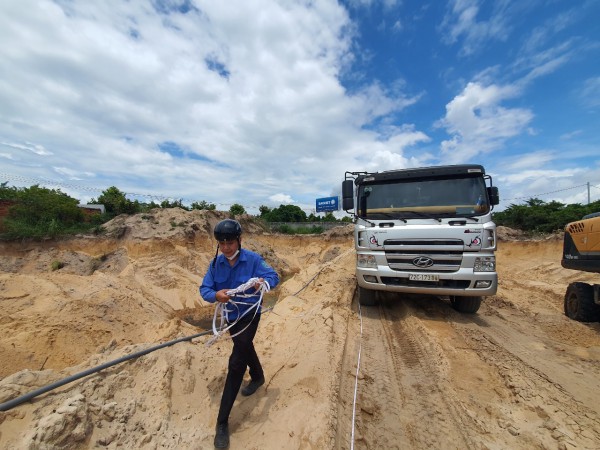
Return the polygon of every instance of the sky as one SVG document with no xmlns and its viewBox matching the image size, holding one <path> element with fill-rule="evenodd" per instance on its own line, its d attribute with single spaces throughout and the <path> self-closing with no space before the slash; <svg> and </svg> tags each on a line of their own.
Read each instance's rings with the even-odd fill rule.
<svg viewBox="0 0 600 450">
<path fill-rule="evenodd" d="M 312 213 L 317 199 L 340 195 L 345 171 L 380 171 L 423 166 L 471 163 L 484 165 L 500 192 L 498 211 L 532 198 L 569 204 L 600 200 L 600 1 L 594 0 L 140 0 L 22 0 L 0 2 L 0 183 L 18 187 L 40 186 L 59 190 L 85 203 L 113 185 L 136 201 L 213 202 L 220 211 L 239 203 L 252 215 L 260 208 L 292 204 Z"/>
</svg>

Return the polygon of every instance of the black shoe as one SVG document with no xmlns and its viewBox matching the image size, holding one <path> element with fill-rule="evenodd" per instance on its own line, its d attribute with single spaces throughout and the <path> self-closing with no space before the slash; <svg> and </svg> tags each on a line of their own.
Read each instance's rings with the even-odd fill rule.
<svg viewBox="0 0 600 450">
<path fill-rule="evenodd" d="M 254 381 L 255 380 L 250 381 L 247 386 L 242 389 L 241 394 L 244 396 L 249 396 L 255 393 L 257 389 L 265 383 L 265 379 L 264 376 L 259 379 Z"/>
<path fill-rule="evenodd" d="M 216 428 L 216 432 L 214 440 L 214 448 L 225 449 L 229 447 L 229 435 L 228 424 L 226 423 L 224 424 L 217 424 Z"/>
</svg>

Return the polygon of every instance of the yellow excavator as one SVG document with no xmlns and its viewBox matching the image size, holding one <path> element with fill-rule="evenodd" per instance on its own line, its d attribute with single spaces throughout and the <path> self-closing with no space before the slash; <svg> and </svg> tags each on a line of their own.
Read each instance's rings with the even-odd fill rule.
<svg viewBox="0 0 600 450">
<path fill-rule="evenodd" d="M 565 228 L 562 259 L 561 264 L 564 268 L 589 272 L 600 273 L 600 212 L 584 216 L 582 220 L 569 223 Z M 600 284 L 590 284 L 582 282 L 572 282 L 567 288 L 564 300 L 564 312 L 569 318 L 583 322 L 595 322 L 600 320 Z"/>
</svg>

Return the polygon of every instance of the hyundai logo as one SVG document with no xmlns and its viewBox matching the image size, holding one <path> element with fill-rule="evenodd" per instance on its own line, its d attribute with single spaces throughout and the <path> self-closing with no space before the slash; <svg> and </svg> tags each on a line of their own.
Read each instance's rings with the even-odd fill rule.
<svg viewBox="0 0 600 450">
<path fill-rule="evenodd" d="M 412 260 L 412 264 L 416 266 L 416 267 L 423 268 L 431 267 L 434 263 L 434 262 L 431 258 L 422 256 L 418 256 L 420 257 L 417 257 Z"/>
</svg>

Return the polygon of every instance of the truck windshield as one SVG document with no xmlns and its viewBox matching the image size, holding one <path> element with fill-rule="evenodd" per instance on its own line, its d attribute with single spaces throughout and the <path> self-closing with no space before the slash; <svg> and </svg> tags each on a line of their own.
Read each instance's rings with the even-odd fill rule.
<svg viewBox="0 0 600 450">
<path fill-rule="evenodd" d="M 490 210 L 485 181 L 482 176 L 474 177 L 436 179 L 423 180 L 393 181 L 378 184 L 374 183 L 360 185 L 358 194 L 359 202 L 358 214 L 362 217 L 373 220 L 395 218 L 401 219 L 420 218 L 469 217 L 487 214 Z"/>
</svg>

